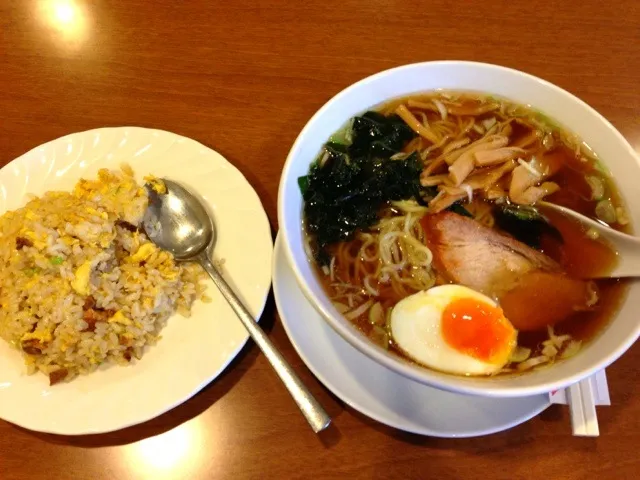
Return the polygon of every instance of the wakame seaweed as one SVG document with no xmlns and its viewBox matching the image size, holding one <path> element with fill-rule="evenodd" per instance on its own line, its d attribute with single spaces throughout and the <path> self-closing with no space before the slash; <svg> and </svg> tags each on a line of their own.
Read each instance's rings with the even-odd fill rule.
<svg viewBox="0 0 640 480">
<path fill-rule="evenodd" d="M 562 234 L 534 207 L 521 205 L 505 204 L 494 207 L 494 216 L 496 224 L 500 229 L 512 235 L 518 240 L 536 249 L 540 249 L 542 236 L 547 234 L 556 240 L 562 242 Z"/>
<path fill-rule="evenodd" d="M 380 209 L 386 202 L 414 198 L 421 201 L 423 192 L 419 180 L 423 165 L 415 152 L 401 159 L 392 159 L 415 134 L 397 115 L 386 117 L 376 112 L 368 112 L 353 119 L 351 127 L 351 143 L 347 145 L 331 142 L 325 145 L 316 163 L 312 166 L 308 175 L 298 179 L 305 204 L 305 216 L 308 232 L 315 236 L 317 247 L 317 260 L 323 265 L 328 263 L 327 246 L 335 242 L 347 239 L 356 231 L 370 227 L 377 222 Z"/>
<path fill-rule="evenodd" d="M 457 203 L 452 204 L 447 210 L 458 214 L 465 217 L 474 218 L 474 216 L 459 202 L 455 202 Z"/>
<path fill-rule="evenodd" d="M 380 158 L 388 158 L 399 152 L 408 141 L 414 138 L 415 134 L 407 124 L 398 116 L 394 114 L 389 116 L 385 116 L 379 113 L 370 111 L 359 117 L 354 117 L 352 125 L 352 142 L 349 148 L 349 153 L 352 157 L 373 156 L 377 156 Z"/>
</svg>

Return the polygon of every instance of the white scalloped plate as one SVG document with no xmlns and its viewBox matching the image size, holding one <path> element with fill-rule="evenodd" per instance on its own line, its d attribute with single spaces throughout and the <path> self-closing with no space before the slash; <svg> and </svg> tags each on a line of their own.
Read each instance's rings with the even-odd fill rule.
<svg viewBox="0 0 640 480">
<path fill-rule="evenodd" d="M 80 177 L 93 177 L 100 168 L 116 168 L 125 161 L 133 167 L 139 180 L 150 173 L 179 181 L 199 193 L 215 217 L 218 233 L 215 256 L 224 260 L 224 273 L 257 319 L 261 314 L 270 288 L 272 243 L 269 222 L 258 196 L 242 174 L 215 151 L 195 141 L 169 132 L 133 127 L 97 129 L 65 136 L 38 147 L 16 159 L 0 170 L 0 214 L 24 205 L 27 193 L 39 195 L 49 190 L 71 189 Z M 211 282 L 207 293 L 214 299 L 210 304 L 196 303 L 191 318 L 173 317 L 162 332 L 162 339 L 147 351 L 141 360 L 127 367 L 110 367 L 49 388 L 47 377 L 41 374 L 27 376 L 19 353 L 0 340 L 0 417 L 28 429 L 67 435 L 98 433 L 116 430 L 148 420 L 184 402 L 217 377 L 236 355 L 248 338 L 247 332 Z"/>
</svg>

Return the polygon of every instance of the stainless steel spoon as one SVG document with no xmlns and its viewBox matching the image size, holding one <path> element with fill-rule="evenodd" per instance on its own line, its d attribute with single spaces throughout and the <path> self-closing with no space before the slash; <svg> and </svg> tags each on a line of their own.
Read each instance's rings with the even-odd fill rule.
<svg viewBox="0 0 640 480">
<path fill-rule="evenodd" d="M 598 222 L 575 211 L 550 202 L 542 201 L 538 201 L 536 205 L 556 211 L 575 220 L 583 225 L 586 229 L 596 233 L 601 238 L 608 242 L 617 253 L 617 263 L 613 269 L 605 274 L 597 276 L 601 278 L 640 277 L 640 238 L 620 232 L 604 224 Z"/>
<path fill-rule="evenodd" d="M 304 385 L 255 321 L 253 317 L 216 268 L 211 260 L 211 256 L 216 238 L 216 231 L 213 221 L 200 201 L 185 188 L 170 180 L 163 179 L 167 189 L 166 194 L 159 194 L 148 184 L 149 206 L 144 216 L 143 225 L 150 240 L 163 249 L 171 252 L 176 260 L 198 262 L 205 269 L 239 318 L 250 335 L 266 357 L 288 390 L 316 434 L 330 424 L 331 419 L 321 406 Z"/>
</svg>

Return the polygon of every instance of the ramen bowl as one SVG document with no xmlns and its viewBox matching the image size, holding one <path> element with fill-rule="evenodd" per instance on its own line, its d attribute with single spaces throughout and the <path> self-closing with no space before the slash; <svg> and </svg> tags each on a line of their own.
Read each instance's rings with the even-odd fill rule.
<svg viewBox="0 0 640 480">
<path fill-rule="evenodd" d="M 298 182 L 299 177 L 306 175 L 327 139 L 352 117 L 396 98 L 437 90 L 453 90 L 477 92 L 504 98 L 542 112 L 580 137 L 597 155 L 611 175 L 627 207 L 627 214 L 633 226 L 640 222 L 640 191 L 635 184 L 640 175 L 640 160 L 628 142 L 605 118 L 587 104 L 566 91 L 544 80 L 519 71 L 487 64 L 457 61 L 443 61 L 407 65 L 378 73 L 347 88 L 328 101 L 309 121 L 298 136 L 287 158 L 280 181 L 278 203 L 278 218 L 287 256 L 301 290 L 320 315 L 348 343 L 378 363 L 409 379 L 441 389 L 461 393 L 495 397 L 513 397 L 535 395 L 566 387 L 608 366 L 623 354 L 638 338 L 640 327 L 635 314 L 640 307 L 640 283 L 631 282 L 628 294 L 612 318 L 575 356 L 526 373 L 477 377 L 446 374 L 407 361 L 372 342 L 338 311 L 327 295 L 305 248 L 305 233 L 303 229 L 303 201 Z M 542 304 L 529 308 L 545 308 Z"/>
</svg>

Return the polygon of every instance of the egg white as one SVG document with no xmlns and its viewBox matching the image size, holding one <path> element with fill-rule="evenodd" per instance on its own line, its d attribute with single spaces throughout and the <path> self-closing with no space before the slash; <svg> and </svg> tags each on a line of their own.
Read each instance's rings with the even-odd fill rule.
<svg viewBox="0 0 640 480">
<path fill-rule="evenodd" d="M 437 370 L 449 373 L 463 375 L 488 375 L 500 371 L 508 361 L 508 356 L 500 363 L 489 363 L 472 357 L 460 352 L 449 346 L 442 335 L 441 322 L 443 313 L 448 304 L 457 299 L 464 298 L 472 298 L 496 307 L 496 302 L 484 295 L 469 288 L 458 285 L 443 285 L 419 292 L 403 299 L 392 310 L 390 324 L 392 337 L 397 347 L 405 353 L 408 357 L 421 364 Z"/>
</svg>

